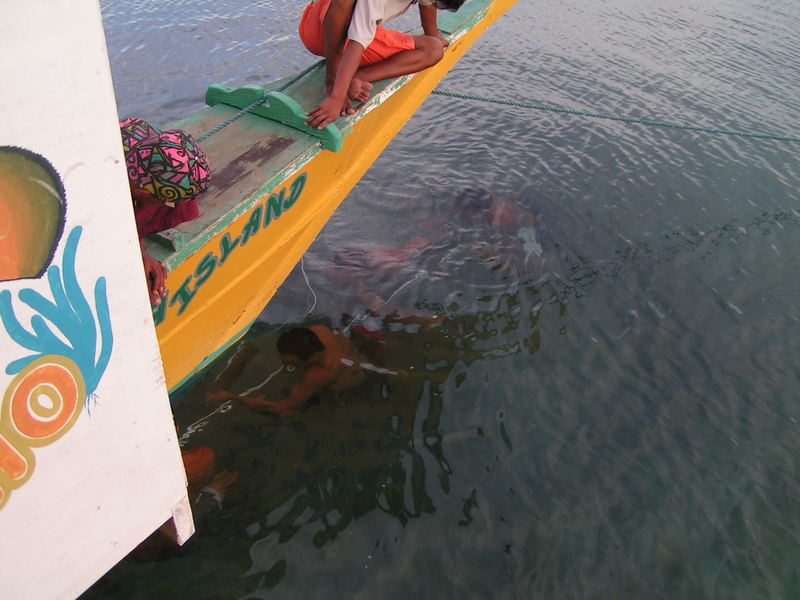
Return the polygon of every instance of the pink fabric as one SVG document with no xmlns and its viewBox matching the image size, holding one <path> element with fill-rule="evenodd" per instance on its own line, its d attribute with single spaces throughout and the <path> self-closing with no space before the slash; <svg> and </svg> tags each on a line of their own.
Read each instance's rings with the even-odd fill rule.
<svg viewBox="0 0 800 600">
<path fill-rule="evenodd" d="M 182 202 L 199 194 L 206 189 L 210 178 L 210 169 L 207 157 L 192 136 L 181 130 L 162 131 L 141 119 L 129 118 L 120 123 L 123 146 L 129 179 L 133 185 L 149 192 L 164 201 Z"/>
<path fill-rule="evenodd" d="M 200 213 L 197 199 L 194 198 L 177 204 L 173 207 L 143 204 L 134 205 L 134 210 L 137 229 L 140 237 L 163 231 L 198 217 Z"/>
</svg>

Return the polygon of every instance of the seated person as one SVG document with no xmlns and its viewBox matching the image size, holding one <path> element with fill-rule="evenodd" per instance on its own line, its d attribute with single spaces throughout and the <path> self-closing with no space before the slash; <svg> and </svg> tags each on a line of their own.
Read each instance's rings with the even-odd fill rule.
<svg viewBox="0 0 800 600">
<path fill-rule="evenodd" d="M 414 36 L 398 31 L 384 29 L 383 25 L 406 12 L 414 0 L 316 0 L 305 9 L 300 24 L 300 38 L 309 51 L 326 59 L 326 96 L 321 105 L 308 113 L 307 125 L 321 129 L 345 114 L 353 114 L 352 100 L 367 101 L 373 82 L 421 71 L 439 62 L 443 56 L 443 51 L 449 42 L 439 31 L 437 23 L 437 8 L 456 11 L 465 0 L 419 0 L 419 9 L 424 35 Z"/>
<path fill-rule="evenodd" d="M 347 337 L 322 325 L 315 325 L 308 328 L 300 327 L 291 329 L 280 336 L 277 341 L 277 349 L 284 367 L 290 370 L 297 368 L 303 370 L 301 379 L 291 389 L 288 397 L 273 401 L 267 400 L 264 395 L 253 397 L 239 396 L 227 391 L 217 391 L 209 395 L 209 401 L 222 402 L 229 399 L 239 401 L 249 408 L 259 412 L 275 413 L 282 417 L 291 416 L 294 411 L 312 398 L 328 389 L 339 391 L 355 387 L 364 381 L 364 376 L 357 350 Z"/>
<path fill-rule="evenodd" d="M 169 229 L 199 216 L 197 198 L 207 187 L 210 176 L 210 168 L 205 154 L 190 134 L 179 130 L 162 131 L 140 119 L 129 118 L 120 123 L 124 153 L 134 207 L 134 211 L 151 304 L 158 305 L 166 294 L 166 269 L 145 251 L 144 236 Z"/>
</svg>

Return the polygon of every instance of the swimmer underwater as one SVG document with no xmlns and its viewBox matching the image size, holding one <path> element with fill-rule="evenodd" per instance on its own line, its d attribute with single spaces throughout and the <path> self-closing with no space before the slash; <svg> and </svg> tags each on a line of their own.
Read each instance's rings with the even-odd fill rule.
<svg viewBox="0 0 800 600">
<path fill-rule="evenodd" d="M 240 396 L 227 391 L 218 391 L 208 395 L 211 402 L 221 402 L 235 399 L 256 412 L 273 413 L 285 418 L 290 416 L 299 408 L 315 396 L 327 390 L 340 391 L 356 387 L 364 381 L 364 370 L 370 367 L 378 372 L 393 373 L 388 370 L 379 369 L 361 361 L 357 350 L 346 336 L 321 325 L 314 325 L 308 328 L 300 327 L 291 329 L 280 336 L 277 341 L 277 349 L 283 367 L 289 370 L 297 368 L 303 371 L 300 381 L 292 387 L 288 396 L 282 399 L 274 401 L 267 400 L 264 395 L 252 397 Z"/>
</svg>

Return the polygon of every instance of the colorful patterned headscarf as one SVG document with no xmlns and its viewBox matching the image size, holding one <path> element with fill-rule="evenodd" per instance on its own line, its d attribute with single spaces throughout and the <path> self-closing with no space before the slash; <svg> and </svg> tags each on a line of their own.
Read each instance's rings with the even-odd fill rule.
<svg viewBox="0 0 800 600">
<path fill-rule="evenodd" d="M 162 131 L 141 119 L 129 118 L 120 123 L 124 152 L 129 179 L 134 185 L 147 191 L 166 202 L 181 202 L 191 199 L 206 189 L 210 176 L 210 167 L 205 154 L 191 135 L 179 130 Z"/>
</svg>

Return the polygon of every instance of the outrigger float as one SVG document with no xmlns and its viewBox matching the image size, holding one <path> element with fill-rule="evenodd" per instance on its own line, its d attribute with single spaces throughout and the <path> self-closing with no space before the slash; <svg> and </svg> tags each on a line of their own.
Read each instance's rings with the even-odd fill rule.
<svg viewBox="0 0 800 600">
<path fill-rule="evenodd" d="M 210 107 L 168 127 L 185 129 L 201 140 L 214 172 L 209 189 L 201 199 L 201 217 L 150 239 L 148 251 L 168 268 L 168 295 L 154 314 L 168 390 L 174 392 L 194 377 L 248 330 L 348 193 L 451 68 L 491 24 L 504 14 L 517 0 L 468 0 L 457 13 L 438 13 L 439 28 L 451 41 L 440 63 L 416 74 L 377 83 L 369 100 L 354 115 L 343 117 L 321 132 L 305 127 L 306 112 L 323 100 L 324 64 L 322 60 L 297 78 L 288 78 L 263 87 L 250 86 L 236 89 L 212 85 L 205 98 Z M 238 112 L 261 101 L 246 114 L 226 125 Z"/>
</svg>

